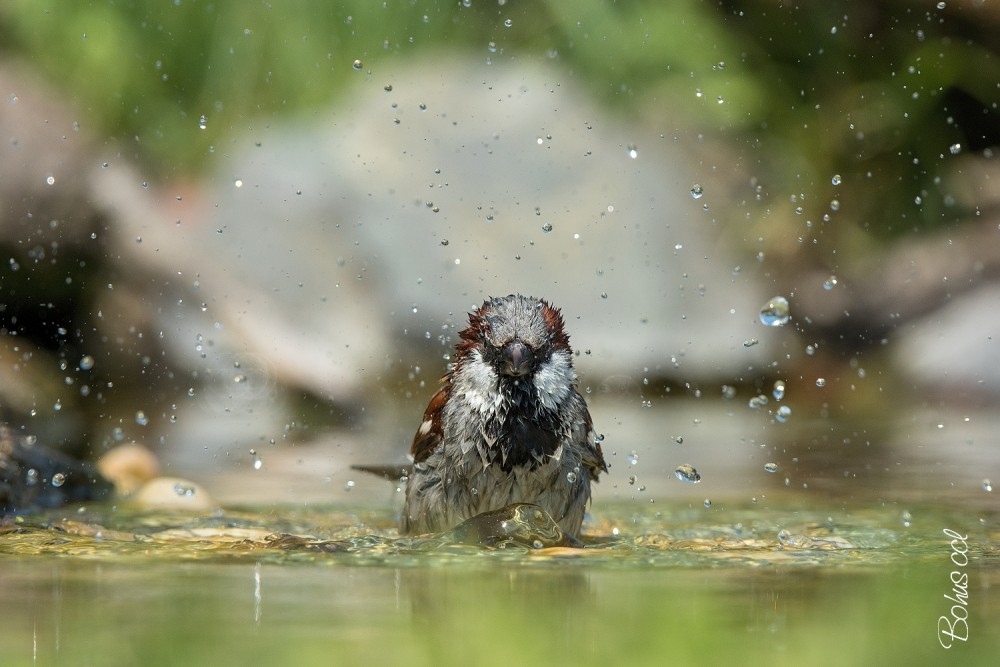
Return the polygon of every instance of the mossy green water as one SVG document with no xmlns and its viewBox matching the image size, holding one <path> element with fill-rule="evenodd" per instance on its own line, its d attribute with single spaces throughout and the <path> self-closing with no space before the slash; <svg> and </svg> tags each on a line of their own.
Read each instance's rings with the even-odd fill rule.
<svg viewBox="0 0 1000 667">
<path fill-rule="evenodd" d="M 996 586 L 1000 581 L 1000 556 L 995 513 L 964 508 L 911 509 L 907 527 L 896 508 L 762 508 L 725 512 L 640 513 L 624 504 L 594 515 L 587 549 L 482 549 L 465 545 L 424 548 L 423 543 L 395 538 L 391 515 L 320 507 L 220 514 L 204 518 L 126 514 L 93 508 L 67 522 L 54 515 L 9 524 L 0 538 L 0 647 L 5 664 L 155 665 L 198 664 L 571 664 L 990 664 L 1000 646 Z M 967 576 L 962 606 L 968 613 L 969 640 L 940 646 L 938 618 L 949 615 L 958 596 L 952 572 Z M 969 561 L 961 566 L 945 528 L 966 537 Z"/>
</svg>

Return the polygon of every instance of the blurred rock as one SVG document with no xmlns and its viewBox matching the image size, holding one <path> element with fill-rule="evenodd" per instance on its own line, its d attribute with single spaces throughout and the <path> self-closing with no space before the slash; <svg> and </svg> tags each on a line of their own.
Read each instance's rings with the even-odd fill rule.
<svg viewBox="0 0 1000 667">
<path fill-rule="evenodd" d="M 118 495 L 124 497 L 131 495 L 147 482 L 160 475 L 160 466 L 157 457 L 147 448 L 141 445 L 133 444 L 127 444 L 116 447 L 105 454 L 98 460 L 97 467 L 101 474 L 108 480 L 112 482 Z"/>
<path fill-rule="evenodd" d="M 563 309 L 576 350 L 589 352 L 578 362 L 586 383 L 638 388 L 645 375 L 696 381 L 754 376 L 772 360 L 784 337 L 778 331 L 761 329 L 756 312 L 770 291 L 740 270 L 740 260 L 726 248 L 712 206 L 723 207 L 732 177 L 698 165 L 705 152 L 667 122 L 662 128 L 630 127 L 586 98 L 568 75 L 530 65 L 455 65 L 436 60 L 379 72 L 314 122 L 255 128 L 238 137 L 213 180 L 211 222 L 159 228 L 155 247 L 172 250 L 155 257 L 147 243 L 135 251 L 166 267 L 200 272 L 204 291 L 214 295 L 208 311 L 230 310 L 226 322 L 240 321 L 241 335 L 273 355 L 285 347 L 310 368 L 299 373 L 319 387 L 337 377 L 341 383 L 392 364 L 424 367 L 420 379 L 435 382 L 468 311 L 488 297 L 516 292 L 544 296 Z M 762 343 L 748 350 L 742 343 L 756 335 Z M 693 198 L 696 173 L 705 194 Z"/>
<path fill-rule="evenodd" d="M 5 203 L 0 216 L 0 419 L 49 446 L 79 456 L 95 457 L 95 452 L 114 441 L 112 433 L 136 407 L 122 407 L 133 398 L 152 414 L 178 379 L 178 366 L 164 352 L 152 321 L 156 306 L 151 301 L 167 278 L 150 272 L 120 252 L 120 229 L 112 209 L 103 205 L 95 190 L 94 175 L 106 169 L 105 147 L 98 145 L 58 96 L 45 88 L 37 79 L 9 64 L 0 67 L 0 86 L 5 94 L 4 114 L 0 114 L 0 130 L 7 140 L 0 147 L 0 195 Z"/>
<path fill-rule="evenodd" d="M 39 444 L 34 436 L 20 436 L 5 425 L 0 424 L 0 514 L 26 511 L 41 508 L 57 507 L 69 503 L 99 500 L 110 497 L 113 487 L 90 465 L 76 460 L 60 452 Z"/>
<path fill-rule="evenodd" d="M 204 488 L 191 481 L 174 477 L 158 477 L 144 484 L 130 499 L 130 504 L 134 507 L 145 510 L 174 510 L 200 512 L 212 510 L 216 507 L 216 503 Z"/>
</svg>

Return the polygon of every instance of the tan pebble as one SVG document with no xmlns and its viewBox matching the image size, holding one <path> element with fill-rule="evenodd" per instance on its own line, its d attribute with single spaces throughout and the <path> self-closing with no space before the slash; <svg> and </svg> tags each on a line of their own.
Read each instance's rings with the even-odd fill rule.
<svg viewBox="0 0 1000 667">
<path fill-rule="evenodd" d="M 163 509 L 201 511 L 210 510 L 216 507 L 215 502 L 203 487 L 191 481 L 172 477 L 159 477 L 148 482 L 139 489 L 131 499 L 133 505 L 142 509 Z"/>
<path fill-rule="evenodd" d="M 155 455 L 146 447 L 136 444 L 126 444 L 112 449 L 100 458 L 97 463 L 98 469 L 102 475 L 114 484 L 117 493 L 121 496 L 129 496 L 147 482 L 157 477 L 160 473 L 159 463 Z"/>
</svg>

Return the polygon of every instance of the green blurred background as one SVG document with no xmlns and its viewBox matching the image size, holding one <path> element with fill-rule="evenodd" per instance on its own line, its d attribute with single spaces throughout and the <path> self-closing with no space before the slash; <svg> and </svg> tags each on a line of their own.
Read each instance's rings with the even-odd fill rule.
<svg viewBox="0 0 1000 667">
<path fill-rule="evenodd" d="M 84 121 L 131 147 L 136 158 L 164 176 L 197 173 L 211 166 L 213 153 L 224 150 L 233 130 L 275 115 L 312 114 L 349 92 L 352 79 L 378 75 L 381 62 L 435 51 L 443 59 L 552 60 L 620 113 L 671 127 L 696 127 L 707 136 L 741 146 L 760 181 L 794 184 L 807 193 L 803 215 L 822 216 L 835 189 L 830 176 L 839 173 L 843 184 L 864 182 L 873 196 L 850 202 L 850 222 L 881 237 L 965 219 L 976 205 L 952 190 L 946 173 L 956 154 L 989 148 L 999 141 L 1000 62 L 996 51 L 1000 12 L 983 2 L 784 3 L 770 2 L 663 2 L 441 0 L 437 2 L 212 2 L 197 0 L 118 2 L 46 2 L 14 0 L 0 7 L 0 42 L 7 57 L 25 60 L 72 96 L 89 115 Z"/>
</svg>

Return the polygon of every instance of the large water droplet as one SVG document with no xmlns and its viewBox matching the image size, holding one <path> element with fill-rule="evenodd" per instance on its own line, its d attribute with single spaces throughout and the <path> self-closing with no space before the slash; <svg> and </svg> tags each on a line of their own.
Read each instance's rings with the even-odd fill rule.
<svg viewBox="0 0 1000 667">
<path fill-rule="evenodd" d="M 60 487 L 64 484 L 66 479 L 66 475 L 60 472 L 54 474 L 51 480 L 51 485 L 56 488 Z"/>
<path fill-rule="evenodd" d="M 696 184 L 691 187 L 690 193 L 693 199 L 699 199 L 703 196 L 704 192 L 703 188 L 700 184 Z"/>
<path fill-rule="evenodd" d="M 791 415 L 792 411 L 790 407 L 786 405 L 779 407 L 775 414 L 775 419 L 780 423 L 787 423 Z"/>
<path fill-rule="evenodd" d="M 771 299 L 761 308 L 759 316 L 762 323 L 767 326 L 774 327 L 780 327 L 786 325 L 790 319 L 790 315 L 789 304 L 786 298 L 782 296 L 776 296 Z"/>
<path fill-rule="evenodd" d="M 695 468 L 688 464 L 680 464 L 675 469 L 675 476 L 681 481 L 689 483 L 697 483 L 701 481 L 701 476 Z"/>
<path fill-rule="evenodd" d="M 95 360 L 93 356 L 89 355 L 84 355 L 81 359 L 79 363 L 79 368 L 82 370 L 89 370 L 93 368 L 95 364 Z"/>
<path fill-rule="evenodd" d="M 784 397 L 786 389 L 785 383 L 781 380 L 776 380 L 773 387 L 772 394 L 776 401 L 781 401 Z"/>
<path fill-rule="evenodd" d="M 836 174 L 832 177 L 831 181 L 832 185 L 837 186 L 841 184 L 842 180 L 840 174 Z"/>
<path fill-rule="evenodd" d="M 777 463 L 769 462 L 764 465 L 764 470 L 769 473 L 773 473 L 778 471 L 779 467 Z"/>
</svg>

